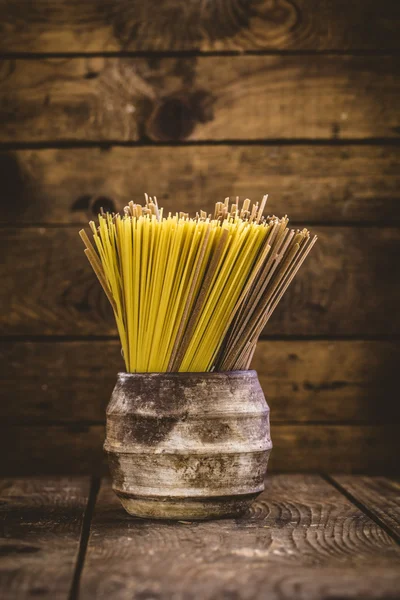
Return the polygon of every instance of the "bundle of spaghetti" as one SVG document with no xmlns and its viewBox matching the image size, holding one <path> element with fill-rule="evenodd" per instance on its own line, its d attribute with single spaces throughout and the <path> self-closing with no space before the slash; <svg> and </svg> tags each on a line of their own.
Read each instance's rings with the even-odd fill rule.
<svg viewBox="0 0 400 600">
<path fill-rule="evenodd" d="M 85 253 L 113 309 L 127 372 L 203 371 L 245 369 L 249 366 L 257 340 L 270 316 L 316 240 L 311 240 L 308 231 L 288 231 L 288 218 L 263 217 L 267 196 L 253 206 L 247 198 L 240 209 L 238 197 L 230 207 L 229 198 L 216 204 L 214 215 L 207 215 L 203 210 L 193 218 L 186 213 L 164 216 L 155 199 L 146 196 L 145 206 L 130 202 L 123 215 L 100 212 L 97 226 L 90 222 L 94 245 L 83 229 L 80 234 L 86 247 Z"/>
</svg>

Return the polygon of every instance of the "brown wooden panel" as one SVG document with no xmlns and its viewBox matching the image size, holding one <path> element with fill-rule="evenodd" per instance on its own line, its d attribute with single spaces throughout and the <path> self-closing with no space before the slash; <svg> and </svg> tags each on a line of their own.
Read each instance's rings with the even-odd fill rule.
<svg viewBox="0 0 400 600">
<path fill-rule="evenodd" d="M 397 398 L 398 369 L 400 350 L 397 342 L 329 341 L 281 341 L 261 340 L 258 345 L 253 362 L 270 406 L 272 423 L 289 422 L 342 422 L 387 423 L 400 422 L 399 404 Z M 116 380 L 116 372 L 124 368 L 118 341 L 93 341 L 71 342 L 0 342 L 0 384 L 1 390 L 0 419 L 15 422 L 40 422 L 69 421 L 104 422 L 105 410 Z"/>
<path fill-rule="evenodd" d="M 57 598 L 57 600 L 69 600 L 79 548 L 80 535 L 89 493 L 89 479 L 65 478 L 36 478 L 30 479 L 4 479 L 0 481 L 0 495 L 2 526 L 0 541 L 0 595 L 3 600 L 22 600 L 35 597 Z"/>
<path fill-rule="evenodd" d="M 178 0 L 153 0 L 144 2 L 128 0 L 51 0 L 36 0 L 34 4 L 27 0 L 14 3 L 1 0 L 0 7 L 3 23 L 0 52 L 75 52 L 188 50 L 205 51 L 231 50 L 306 49 L 318 50 L 335 49 L 399 49 L 398 29 L 400 18 L 398 3 L 394 0 L 383 0 L 379 3 L 368 0 L 337 1 L 321 0 L 225 0 L 217 3 L 195 0 L 183 5 Z"/>
<path fill-rule="evenodd" d="M 272 214 L 288 213 L 291 220 L 309 222 L 370 222 L 389 221 L 400 223 L 400 147 L 396 146 L 222 146 L 155 147 L 113 147 L 106 151 L 98 148 L 29 150 L 0 153 L 0 192 L 4 208 L 0 216 L 0 221 L 4 223 L 34 223 L 38 224 L 85 223 L 97 213 L 100 205 L 120 211 L 130 199 L 142 202 L 144 191 L 156 196 L 167 211 L 189 211 L 193 214 L 200 209 L 211 211 L 216 200 L 235 195 L 257 199 L 269 192 L 268 211 Z"/>
<path fill-rule="evenodd" d="M 367 426 L 359 425 L 284 425 L 274 424 L 271 429 L 271 433 L 274 446 L 271 456 L 269 466 L 273 471 L 284 472 L 309 471 L 327 471 L 343 473 L 364 472 L 379 474 L 399 472 L 399 462 L 397 458 L 400 449 L 399 444 L 398 425 Z"/>
<path fill-rule="evenodd" d="M 271 470 L 281 472 L 310 471 L 327 471 L 343 473 L 355 472 L 384 473 L 398 472 L 398 425 L 342 425 L 272 424 L 272 438 L 274 445 L 270 461 Z M 30 426 L 16 425 L 11 426 L 2 424 L 0 428 L 0 450 L 7 458 L 0 467 L 0 474 L 7 475 L 55 473 L 80 474 L 96 474 L 107 471 L 106 461 L 102 448 L 105 436 L 104 426 L 83 424 Z"/>
<path fill-rule="evenodd" d="M 313 227 L 313 232 L 318 234 L 319 240 L 267 326 L 266 333 L 284 335 L 379 335 L 400 333 L 400 315 L 399 311 L 400 281 L 392 261 L 398 254 L 400 246 L 400 230 L 392 229 L 339 227 Z M 103 335 L 116 333 L 110 306 L 86 259 L 78 232 L 71 228 L 7 228 L 2 230 L 0 249 L 4 264 L 0 300 L 3 309 L 0 318 L 0 334 L 39 335 Z"/>
<path fill-rule="evenodd" d="M 58 475 L 97 475 L 101 472 L 107 472 L 106 458 L 102 448 L 105 437 L 105 429 L 103 425 L 90 426 L 79 423 L 67 425 L 7 426 L 0 427 L 0 448 L 7 457 L 7 461 L 2 461 L 0 468 L 0 476 L 39 475 L 47 474 Z"/>
<path fill-rule="evenodd" d="M 395 543 L 373 522 L 334 488 L 315 475 L 277 475 L 267 478 L 267 490 L 259 497 L 248 514 L 241 518 L 196 523 L 180 522 L 175 524 L 134 519 L 123 511 L 108 482 L 103 482 L 95 510 L 81 582 L 81 593 L 86 600 L 112 597 L 116 600 L 130 600 L 134 598 L 200 598 L 207 600 L 218 598 L 233 598 L 240 600 L 303 598 L 318 600 L 322 598 L 392 598 L 397 594 L 399 550 Z"/>
<path fill-rule="evenodd" d="M 334 480 L 363 505 L 382 522 L 399 538 L 400 534 L 400 479 L 382 477 L 335 475 Z"/>
<path fill-rule="evenodd" d="M 1 125 L 0 142 L 21 142 L 73 140 L 185 140 L 243 140 L 313 138 L 335 139 L 387 137 L 398 138 L 400 132 L 397 101 L 400 90 L 400 56 L 295 56 L 223 56 L 151 59 L 147 58 L 87 58 L 32 60 L 4 60 L 1 68 L 0 117 Z"/>
</svg>

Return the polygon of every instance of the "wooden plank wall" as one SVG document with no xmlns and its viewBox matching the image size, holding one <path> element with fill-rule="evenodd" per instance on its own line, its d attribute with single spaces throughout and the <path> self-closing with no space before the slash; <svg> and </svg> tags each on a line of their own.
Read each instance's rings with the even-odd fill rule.
<svg viewBox="0 0 400 600">
<path fill-rule="evenodd" d="M 386 472 L 398 469 L 398 377 L 400 325 L 400 280 L 398 267 L 400 244 L 400 115 L 398 104 L 400 85 L 400 4 L 395 0 L 336 0 L 224 0 L 215 3 L 148 0 L 60 0 L 12 3 L 1 0 L 0 170 L 2 283 L 0 287 L 0 373 L 2 400 L 0 404 L 0 447 L 7 458 L 0 467 L 4 473 L 85 473 L 103 470 L 104 410 L 122 361 L 111 313 L 84 257 L 77 232 L 101 207 L 120 209 L 128 199 L 139 200 L 144 191 L 155 194 L 167 209 L 196 211 L 230 194 L 257 198 L 268 191 L 271 213 L 288 213 L 295 225 L 309 225 L 321 240 L 269 324 L 254 360 L 272 410 L 272 469 Z"/>
</svg>

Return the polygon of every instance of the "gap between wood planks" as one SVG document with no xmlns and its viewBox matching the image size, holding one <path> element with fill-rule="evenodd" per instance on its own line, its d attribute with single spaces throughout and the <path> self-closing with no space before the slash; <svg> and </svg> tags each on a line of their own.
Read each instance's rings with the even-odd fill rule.
<svg viewBox="0 0 400 600">
<path fill-rule="evenodd" d="M 81 530 L 79 549 L 69 596 L 69 600 L 79 600 L 79 593 L 80 581 L 84 566 L 90 533 L 91 525 L 96 506 L 97 499 L 101 484 L 102 478 L 98 477 L 92 477 L 88 499 Z M 319 473 L 320 477 L 335 489 L 382 529 L 396 544 L 400 545 L 400 536 L 394 531 L 375 514 L 363 503 L 346 490 L 327 473 Z"/>
<path fill-rule="evenodd" d="M 373 521 L 382 529 L 400 546 L 400 536 L 385 523 L 381 520 L 379 516 L 372 511 L 362 502 L 347 490 L 331 476 L 327 474 L 321 474 L 321 476 L 326 482 L 330 484 L 365 514 Z"/>
<path fill-rule="evenodd" d="M 51 59 L 63 58 L 67 59 L 82 58 L 169 58 L 224 57 L 259 56 L 361 56 L 396 56 L 400 55 L 400 50 L 396 49 L 391 50 L 371 49 L 357 49 L 347 50 L 333 49 L 315 50 L 311 49 L 299 50 L 290 50 L 268 49 L 266 50 L 227 50 L 211 51 L 189 50 L 162 50 L 156 51 L 146 50 L 140 51 L 66 52 L 0 52 L 0 59 L 26 60 Z"/>
<path fill-rule="evenodd" d="M 351 228 L 368 228 L 372 229 L 377 228 L 381 229 L 386 227 L 393 229 L 400 226 L 399 222 L 386 220 L 364 221 L 337 221 L 331 222 L 326 220 L 324 221 L 319 221 L 310 219 L 306 221 L 290 220 L 290 228 L 317 227 L 332 227 L 342 228 L 346 227 Z M 81 228 L 87 224 L 81 221 L 80 222 L 58 223 L 45 223 L 41 222 L 19 223 L 9 222 L 11 223 L 0 223 L 0 229 L 13 229 L 17 230 L 42 228 L 45 229 L 72 229 Z"/>
<path fill-rule="evenodd" d="M 98 148 L 105 151 L 109 150 L 113 147 L 175 147 L 198 146 L 292 146 L 380 146 L 384 145 L 395 146 L 400 145 L 400 138 L 388 138 L 373 137 L 369 138 L 296 138 L 279 138 L 257 139 L 253 140 L 245 139 L 196 140 L 176 141 L 154 141 L 146 138 L 137 141 L 105 140 L 95 140 L 87 141 L 79 139 L 34 141 L 24 142 L 0 142 L 0 151 L 47 149 L 65 149 Z"/>
<path fill-rule="evenodd" d="M 78 599 L 80 579 L 83 570 L 90 531 L 90 529 L 101 481 L 99 477 L 92 477 L 87 504 L 84 515 L 80 538 L 79 549 L 70 592 L 69 596 L 69 600 L 74 600 Z"/>
<path fill-rule="evenodd" d="M 400 341 L 400 334 L 354 335 L 296 335 L 262 334 L 258 341 L 306 342 L 310 341 L 333 342 L 347 341 L 372 342 L 385 342 Z M 0 342 L 3 343 L 63 343 L 86 342 L 106 342 L 119 341 L 119 335 L 38 335 L 14 334 L 12 335 L 0 335 Z"/>
</svg>

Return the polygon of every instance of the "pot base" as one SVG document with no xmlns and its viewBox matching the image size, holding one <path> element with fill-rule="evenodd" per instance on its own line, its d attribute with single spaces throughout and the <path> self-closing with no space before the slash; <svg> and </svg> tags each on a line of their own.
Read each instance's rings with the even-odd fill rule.
<svg viewBox="0 0 400 600">
<path fill-rule="evenodd" d="M 155 497 L 143 497 L 130 495 L 114 490 L 126 511 L 131 515 L 136 517 L 153 519 L 174 520 L 203 520 L 220 518 L 237 517 L 244 514 L 248 509 L 253 501 L 261 492 L 243 495 L 220 497 L 196 497 L 192 498 Z"/>
</svg>

